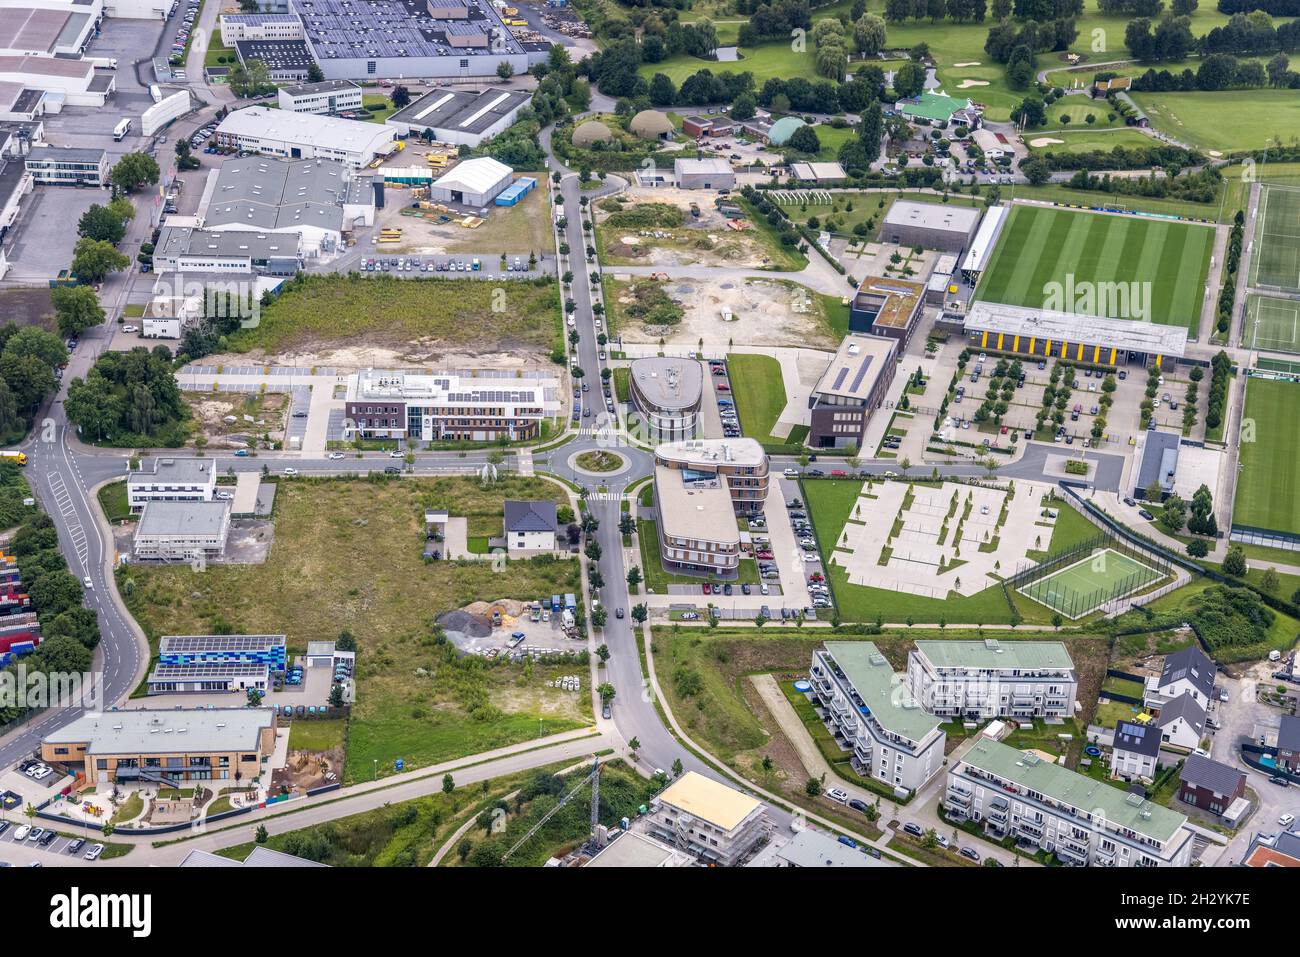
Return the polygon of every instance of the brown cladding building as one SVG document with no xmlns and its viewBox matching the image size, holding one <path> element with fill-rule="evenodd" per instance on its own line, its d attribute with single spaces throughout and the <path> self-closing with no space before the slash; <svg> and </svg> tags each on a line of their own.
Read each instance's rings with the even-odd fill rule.
<svg viewBox="0 0 1300 957">
<path fill-rule="evenodd" d="M 894 339 L 873 335 L 847 335 L 810 397 L 811 421 L 808 443 L 813 448 L 840 448 L 855 444 L 860 448 L 872 411 L 880 406 L 894 378 L 898 345 Z"/>
<path fill-rule="evenodd" d="M 277 721 L 275 709 L 239 709 L 155 710 L 113 711 L 87 714 L 42 738 L 41 757 L 47 763 L 68 766 L 83 765 L 87 782 L 93 786 L 105 782 L 154 783 L 172 786 L 188 781 L 249 780 L 261 774 L 264 762 L 275 750 Z"/>
</svg>

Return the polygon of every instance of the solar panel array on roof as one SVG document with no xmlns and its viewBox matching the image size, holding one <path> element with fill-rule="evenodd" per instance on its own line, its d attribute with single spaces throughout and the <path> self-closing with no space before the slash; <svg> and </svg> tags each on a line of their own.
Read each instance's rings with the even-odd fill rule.
<svg viewBox="0 0 1300 957">
<path fill-rule="evenodd" d="M 181 664 L 161 662 L 156 665 L 150 677 L 156 681 L 214 678 L 255 677 L 267 675 L 268 665 L 251 662 L 214 661 L 199 661 Z"/>
<path fill-rule="evenodd" d="M 164 636 L 160 639 L 159 650 L 160 655 L 214 652 L 250 652 L 266 650 L 285 644 L 285 635 L 186 635 L 182 636 Z"/>
<path fill-rule="evenodd" d="M 863 357 L 859 368 L 850 386 L 850 390 L 856 392 L 861 386 L 873 358 L 870 354 Z"/>
<path fill-rule="evenodd" d="M 479 0 L 466 0 L 468 18 L 459 17 L 454 8 L 448 12 L 448 18 L 441 18 L 424 3 L 399 0 L 294 0 L 294 6 L 302 18 L 305 34 L 318 56 L 325 59 L 466 56 L 490 52 L 495 55 L 523 53 L 522 47 L 487 3 Z M 481 35 L 483 46 L 467 49 L 458 44 Z M 456 46 L 449 42 L 448 37 L 462 37 Z"/>
</svg>

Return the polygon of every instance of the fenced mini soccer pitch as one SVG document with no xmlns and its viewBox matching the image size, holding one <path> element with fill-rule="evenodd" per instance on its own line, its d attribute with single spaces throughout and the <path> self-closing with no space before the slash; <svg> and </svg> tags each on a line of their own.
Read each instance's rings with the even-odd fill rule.
<svg viewBox="0 0 1300 957">
<path fill-rule="evenodd" d="M 1255 245 L 1251 267 L 1250 284 L 1255 287 L 1270 288 L 1292 292 L 1300 291 L 1300 188 L 1273 184 L 1263 186 L 1255 227 Z"/>
<path fill-rule="evenodd" d="M 1019 571 L 1003 584 L 1071 620 L 1077 620 L 1168 577 L 1169 567 L 1166 561 L 1139 551 L 1114 536 L 1104 534 L 1033 566 Z"/>
<path fill-rule="evenodd" d="M 1300 300 L 1286 299 L 1250 294 L 1247 304 L 1246 322 L 1243 327 L 1242 344 L 1258 351 L 1300 354 Z"/>
</svg>

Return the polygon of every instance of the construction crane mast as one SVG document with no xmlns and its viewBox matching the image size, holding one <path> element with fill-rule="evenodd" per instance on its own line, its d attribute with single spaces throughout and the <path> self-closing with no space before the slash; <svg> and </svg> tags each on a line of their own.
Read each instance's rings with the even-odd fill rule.
<svg viewBox="0 0 1300 957">
<path fill-rule="evenodd" d="M 598 822 L 599 782 L 600 763 L 598 758 L 593 761 L 592 771 L 581 782 L 569 792 L 501 856 L 503 861 L 507 860 L 533 837 L 546 823 L 584 788 L 590 783 L 592 808 L 591 821 L 591 831 L 594 836 Z"/>
</svg>

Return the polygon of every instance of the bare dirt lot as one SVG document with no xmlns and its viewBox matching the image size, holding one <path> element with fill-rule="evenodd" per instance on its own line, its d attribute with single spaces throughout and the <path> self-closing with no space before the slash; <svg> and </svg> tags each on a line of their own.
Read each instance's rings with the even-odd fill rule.
<svg viewBox="0 0 1300 957">
<path fill-rule="evenodd" d="M 614 203 L 597 203 L 595 216 L 602 249 L 602 261 L 608 265 L 637 265 L 762 267 L 772 265 L 770 249 L 765 237 L 751 227 L 740 233 L 727 226 L 728 220 L 713 207 L 714 194 L 705 190 L 682 190 L 666 187 L 631 187 L 619 197 L 626 211 L 645 204 L 661 204 L 675 207 L 683 213 L 682 226 L 673 228 L 655 226 L 642 228 L 602 225 L 620 210 L 610 208 Z M 697 219 L 690 214 L 691 203 L 699 204 L 700 215 Z"/>
<path fill-rule="evenodd" d="M 272 442 L 283 441 L 289 395 L 285 393 L 250 394 L 246 393 L 186 393 L 185 398 L 208 446 L 214 448 L 235 448 L 253 445 L 259 440 Z"/>
<path fill-rule="evenodd" d="M 662 337 L 666 342 L 719 344 L 824 347 L 833 349 L 837 341 L 820 300 L 796 284 L 773 280 L 747 279 L 658 281 L 662 291 L 680 306 L 683 314 L 680 322 L 672 325 L 659 325 L 643 322 L 629 314 L 629 307 L 635 306 L 634 283 L 620 280 L 615 272 L 615 279 L 609 283 L 617 330 L 624 342 L 637 343 L 657 342 Z M 723 319 L 725 311 L 732 317 L 729 322 Z"/>
<path fill-rule="evenodd" d="M 20 326 L 36 325 L 53 330 L 54 326 L 51 321 L 52 311 L 49 288 L 26 288 L 16 287 L 0 291 L 0 314 L 5 322 L 11 321 Z"/>
</svg>

